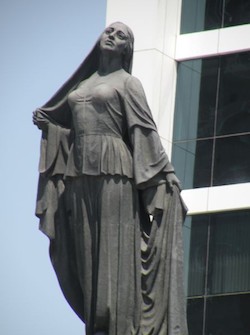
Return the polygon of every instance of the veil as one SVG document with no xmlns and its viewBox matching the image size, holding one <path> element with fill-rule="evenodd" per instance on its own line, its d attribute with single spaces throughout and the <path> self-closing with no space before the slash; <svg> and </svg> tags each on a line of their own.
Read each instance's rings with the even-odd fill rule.
<svg viewBox="0 0 250 335">
<path fill-rule="evenodd" d="M 94 73 L 98 70 L 100 54 L 100 49 L 99 47 L 101 34 L 94 46 L 90 52 L 80 65 L 72 75 L 47 102 L 41 107 L 38 110 L 43 112 L 51 118 L 56 122 L 63 126 L 68 127 L 70 126 L 70 112 L 69 107 L 67 101 L 68 94 L 78 86 L 80 82 L 90 77 Z M 123 69 L 127 72 L 131 74 L 132 70 L 133 56 L 134 42 L 134 38 L 132 30 L 128 26 L 124 24 L 127 29 L 129 37 L 129 41 L 127 50 L 123 57 L 122 64 Z"/>
</svg>

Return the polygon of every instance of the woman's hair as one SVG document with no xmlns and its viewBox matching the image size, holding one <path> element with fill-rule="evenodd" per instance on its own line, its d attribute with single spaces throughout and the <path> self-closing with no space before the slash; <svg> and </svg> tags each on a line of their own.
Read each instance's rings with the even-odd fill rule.
<svg viewBox="0 0 250 335">
<path fill-rule="evenodd" d="M 124 70 L 131 74 L 132 70 L 132 65 L 134 46 L 134 36 L 132 31 L 128 26 L 124 24 L 126 26 L 128 33 L 128 42 L 125 54 L 123 56 L 123 66 Z"/>
</svg>

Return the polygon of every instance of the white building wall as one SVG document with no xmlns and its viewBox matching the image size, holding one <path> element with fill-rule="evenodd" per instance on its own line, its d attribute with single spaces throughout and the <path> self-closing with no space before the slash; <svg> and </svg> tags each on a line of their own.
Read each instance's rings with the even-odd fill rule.
<svg viewBox="0 0 250 335">
<path fill-rule="evenodd" d="M 135 48 L 133 74 L 141 80 L 164 146 L 169 156 L 171 156 L 173 123 L 176 81 L 176 61 L 212 56 L 241 51 L 250 50 L 250 25 L 246 25 L 181 35 L 179 33 L 181 6 L 181 0 L 107 0 L 107 12 L 106 19 L 107 25 L 116 21 L 122 21 L 131 27 L 135 36 Z M 250 208 L 250 182 L 245 184 L 231 185 L 190 190 L 183 190 L 182 195 L 189 209 L 189 214 L 205 213 Z"/>
<path fill-rule="evenodd" d="M 128 25 L 133 30 L 135 37 L 135 49 L 134 58 L 133 75 L 139 78 L 143 85 L 149 105 L 152 111 L 155 122 L 156 121 L 163 144 L 169 156 L 171 156 L 172 140 L 172 130 L 174 107 L 174 103 L 176 80 L 176 65 L 175 58 L 176 38 L 179 30 L 180 6 L 180 0 L 114 0 L 107 0 L 107 25 L 116 21 L 121 21 Z"/>
</svg>

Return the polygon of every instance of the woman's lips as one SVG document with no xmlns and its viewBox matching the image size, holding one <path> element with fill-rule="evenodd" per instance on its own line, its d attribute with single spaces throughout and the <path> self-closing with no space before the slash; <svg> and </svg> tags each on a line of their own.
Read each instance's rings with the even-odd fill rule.
<svg viewBox="0 0 250 335">
<path fill-rule="evenodd" d="M 106 40 L 105 44 L 107 45 L 114 46 L 113 40 L 112 42 L 109 38 L 108 40 Z"/>
</svg>

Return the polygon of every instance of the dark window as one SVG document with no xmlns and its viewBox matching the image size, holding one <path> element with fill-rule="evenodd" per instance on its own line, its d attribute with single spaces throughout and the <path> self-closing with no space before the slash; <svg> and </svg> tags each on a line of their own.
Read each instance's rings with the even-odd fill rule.
<svg viewBox="0 0 250 335">
<path fill-rule="evenodd" d="M 177 173 L 183 184 L 183 188 L 193 188 L 245 182 L 250 182 L 250 157 L 248 153 L 250 149 L 250 100 L 249 91 L 250 69 L 250 52 L 243 52 L 230 55 L 179 62 L 178 71 L 176 101 L 173 140 L 173 155 L 172 159 Z"/>
<path fill-rule="evenodd" d="M 204 335 L 249 335 L 250 331 L 249 307 L 250 305 L 250 294 L 241 294 L 243 295 L 220 296 L 216 297 L 208 298 L 206 303 L 205 330 Z M 193 335 L 192 333 L 189 335 Z"/>
<path fill-rule="evenodd" d="M 193 216 L 188 224 L 190 231 L 190 235 L 185 235 L 185 250 L 186 258 L 189 258 L 186 279 L 187 277 L 187 294 L 188 298 L 187 309 L 188 322 L 190 335 L 250 335 L 250 329 L 249 311 L 250 303 L 250 211 L 235 211 L 233 212 Z"/>
<path fill-rule="evenodd" d="M 193 140 L 174 142 L 173 149 L 172 157 L 172 161 L 175 167 L 176 173 L 179 179 L 181 180 L 183 188 L 188 189 L 200 187 L 205 187 L 211 184 L 212 172 L 212 162 L 213 144 L 213 140 L 209 139 L 207 140 Z"/>
<path fill-rule="evenodd" d="M 195 32 L 226 27 L 240 25 L 250 23 L 250 4 L 249 0 L 186 0 L 182 0 L 181 32 L 182 33 L 186 33 Z"/>
<path fill-rule="evenodd" d="M 188 323 L 189 335 L 202 335 L 203 333 L 203 323 L 204 303 L 204 298 L 197 298 L 195 299 L 188 299 L 187 304 L 187 315 Z"/>
<path fill-rule="evenodd" d="M 223 2 L 225 2 L 224 8 L 223 25 L 225 27 L 226 27 L 244 24 L 246 24 L 250 22 L 250 1 L 248 0 L 228 0 Z"/>
<path fill-rule="evenodd" d="M 215 186 L 225 184 L 248 182 L 250 179 L 250 157 L 249 153 L 250 147 L 250 135 L 240 134 L 242 135 L 230 136 L 222 138 L 218 138 L 215 140 L 214 161 L 213 176 L 213 180 L 212 184 Z M 249 128 L 250 127 L 250 123 L 248 123 Z"/>
</svg>

